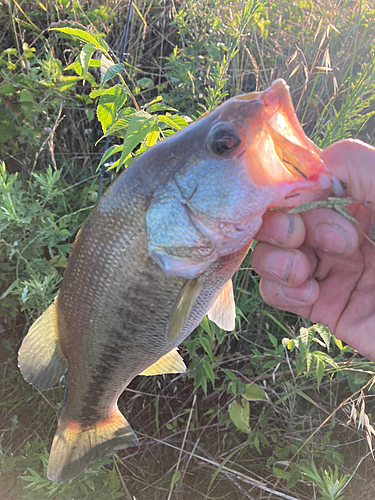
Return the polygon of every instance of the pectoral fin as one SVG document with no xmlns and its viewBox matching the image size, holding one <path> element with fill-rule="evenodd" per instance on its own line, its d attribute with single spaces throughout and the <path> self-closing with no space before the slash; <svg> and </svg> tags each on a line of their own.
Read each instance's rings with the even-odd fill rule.
<svg viewBox="0 0 375 500">
<path fill-rule="evenodd" d="M 182 287 L 175 303 L 168 326 L 167 338 L 168 342 L 174 342 L 177 338 L 182 329 L 185 324 L 188 317 L 203 286 L 202 282 L 197 278 L 191 280 L 187 280 Z"/>
<path fill-rule="evenodd" d="M 214 303 L 208 312 L 208 318 L 215 323 L 221 328 L 226 331 L 230 331 L 234 330 L 235 326 L 235 319 L 236 315 L 232 280 L 230 279 L 225 285 Z"/>
<path fill-rule="evenodd" d="M 186 367 L 184 361 L 178 353 L 176 348 L 163 356 L 155 363 L 139 374 L 141 375 L 148 376 L 169 373 L 180 373 L 186 371 Z"/>
<path fill-rule="evenodd" d="M 67 367 L 67 361 L 64 357 L 60 349 L 58 333 L 56 299 L 31 327 L 23 342 L 19 351 L 18 363 L 21 372 L 25 380 L 34 386 L 40 389 L 46 389 L 56 384 Z"/>
</svg>

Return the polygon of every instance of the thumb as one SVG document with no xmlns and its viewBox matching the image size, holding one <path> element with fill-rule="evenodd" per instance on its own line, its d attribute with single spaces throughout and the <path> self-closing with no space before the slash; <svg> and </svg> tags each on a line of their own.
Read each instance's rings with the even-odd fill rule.
<svg viewBox="0 0 375 500">
<path fill-rule="evenodd" d="M 320 155 L 326 166 L 339 181 L 347 195 L 370 210 L 375 212 L 375 148 L 359 140 L 348 139 L 334 143 L 325 150 Z"/>
</svg>

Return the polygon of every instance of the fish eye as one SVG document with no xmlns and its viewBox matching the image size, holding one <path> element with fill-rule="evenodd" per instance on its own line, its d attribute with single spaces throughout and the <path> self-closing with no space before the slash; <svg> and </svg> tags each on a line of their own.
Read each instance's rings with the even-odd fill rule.
<svg viewBox="0 0 375 500">
<path fill-rule="evenodd" d="M 222 157 L 227 156 L 231 153 L 237 149 L 241 141 L 237 134 L 233 129 L 233 128 L 225 124 L 219 124 L 212 129 L 209 135 L 207 145 L 209 150 L 216 155 Z"/>
</svg>

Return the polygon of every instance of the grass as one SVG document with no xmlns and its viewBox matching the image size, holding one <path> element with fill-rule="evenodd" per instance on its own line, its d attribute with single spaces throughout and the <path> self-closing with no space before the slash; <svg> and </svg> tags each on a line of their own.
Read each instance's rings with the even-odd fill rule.
<svg viewBox="0 0 375 500">
<path fill-rule="evenodd" d="M 226 334 L 207 321 L 180 348 L 189 368 L 187 374 L 135 379 L 120 398 L 120 407 L 140 439 L 140 447 L 107 457 L 70 483 L 52 484 L 45 477 L 48 454 L 61 406 L 64 384 L 42 393 L 25 384 L 17 368 L 16 353 L 29 325 L 57 290 L 68 250 L 87 207 L 95 200 L 96 168 L 102 154 L 101 130 L 95 116 L 95 100 L 89 96 L 95 75 L 95 68 L 85 81 L 76 74 L 62 70 L 80 53 L 81 44 L 45 30 L 52 23 L 72 27 L 89 26 L 90 32 L 104 34 L 116 57 L 118 53 L 128 2 L 73 2 L 66 0 L 34 2 L 32 9 L 22 0 L 6 2 L 0 17 L 4 27 L 1 37 L 0 130 L 9 134 L 0 145 L 0 155 L 10 174 L 9 187 L 2 180 L 3 208 L 6 194 L 16 217 L 0 219 L 0 293 L 3 318 L 0 325 L 0 498 L 9 499 L 177 499 L 346 499 L 368 500 L 374 496 L 373 460 L 371 455 L 374 365 L 339 343 L 326 330 L 264 305 L 258 293 L 258 280 L 248 259 L 235 276 L 235 294 L 238 314 L 235 334 Z M 357 137 L 374 144 L 374 13 L 369 2 L 261 2 L 250 22 L 243 26 L 237 17 L 244 2 L 215 0 L 170 2 L 156 0 L 136 2 L 139 13 L 133 11 L 124 77 L 140 108 L 160 94 L 183 115 L 197 116 L 226 96 L 267 87 L 277 76 L 287 79 L 304 129 L 322 147 L 345 136 Z M 121 137 L 114 137 L 112 144 L 121 144 Z M 59 179 L 53 179 L 50 173 L 59 171 Z"/>
</svg>

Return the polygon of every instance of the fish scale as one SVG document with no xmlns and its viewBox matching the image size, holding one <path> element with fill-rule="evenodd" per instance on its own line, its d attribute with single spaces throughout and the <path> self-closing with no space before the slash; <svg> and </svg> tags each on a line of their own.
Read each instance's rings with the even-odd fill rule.
<svg viewBox="0 0 375 500">
<path fill-rule="evenodd" d="M 46 389 L 57 384 L 68 364 L 70 371 L 66 403 L 62 412 L 52 446 L 47 474 L 51 480 L 60 481 L 75 477 L 92 461 L 116 450 L 135 445 L 137 440 L 129 424 L 117 408 L 117 399 L 135 376 L 182 372 L 186 368 L 176 348 L 207 315 L 222 328 L 232 330 L 235 326 L 235 309 L 231 278 L 245 257 L 267 209 L 276 206 L 293 206 L 328 196 L 333 178 L 319 157 L 319 149 L 308 140 L 296 118 L 286 84 L 279 79 L 266 91 L 231 99 L 214 111 L 142 154 L 111 186 L 90 215 L 76 237 L 58 297 L 32 326 L 22 344 L 19 354 L 19 366 L 25 379 L 37 388 Z"/>
</svg>

